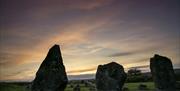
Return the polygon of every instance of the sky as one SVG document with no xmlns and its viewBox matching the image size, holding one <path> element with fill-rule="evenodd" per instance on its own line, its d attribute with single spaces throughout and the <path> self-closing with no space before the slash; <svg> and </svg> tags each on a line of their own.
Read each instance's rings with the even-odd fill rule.
<svg viewBox="0 0 180 91">
<path fill-rule="evenodd" d="M 33 80 L 38 69 L 48 52 L 49 48 L 56 44 L 60 45 L 63 58 L 63 62 L 66 68 L 67 75 L 76 75 L 95 74 L 98 65 L 102 64 L 106 64 L 113 61 L 118 63 L 124 66 L 125 70 L 127 70 L 132 67 L 144 68 L 145 71 L 149 70 L 149 64 L 150 58 L 154 56 L 154 54 L 158 54 L 169 57 L 172 61 L 174 68 L 180 68 L 180 11 L 180 0 L 1 0 L 0 11 L 0 62 L 0 81 L 23 81 L 27 80 L 29 81 Z"/>
</svg>

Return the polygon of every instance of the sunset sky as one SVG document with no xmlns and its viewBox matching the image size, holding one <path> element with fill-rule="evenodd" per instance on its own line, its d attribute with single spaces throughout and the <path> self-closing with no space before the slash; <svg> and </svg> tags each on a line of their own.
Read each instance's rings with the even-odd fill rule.
<svg viewBox="0 0 180 91">
<path fill-rule="evenodd" d="M 149 60 L 154 54 L 158 54 L 169 57 L 172 60 L 174 68 L 180 68 L 180 0 L 1 0 L 0 3 L 0 54 L 0 81 L 6 81 L 33 80 L 40 65 L 46 56 L 49 49 L 55 44 L 60 45 L 66 71 L 68 75 L 94 74 L 98 65 L 101 64 L 105 64 L 114 61 L 123 65 L 126 70 L 131 67 L 139 67 L 146 68 L 143 70 L 148 70 Z"/>
</svg>

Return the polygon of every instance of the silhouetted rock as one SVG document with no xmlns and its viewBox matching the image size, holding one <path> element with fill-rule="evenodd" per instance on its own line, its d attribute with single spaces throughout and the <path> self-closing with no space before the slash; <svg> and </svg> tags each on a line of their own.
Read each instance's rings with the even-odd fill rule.
<svg viewBox="0 0 180 91">
<path fill-rule="evenodd" d="M 176 82 L 176 86 L 175 84 L 176 88 L 176 89 L 180 90 L 180 82 Z"/>
<path fill-rule="evenodd" d="M 64 90 L 66 86 L 68 81 L 67 76 L 65 70 L 65 68 L 63 64 L 63 61 L 60 50 L 59 45 L 54 45 L 49 51 L 46 58 L 45 59 L 42 63 L 36 74 L 36 77 L 33 82 L 32 87 L 32 91 L 64 91 Z"/>
<path fill-rule="evenodd" d="M 96 73 L 96 86 L 98 91 L 122 91 L 122 88 L 127 77 L 126 73 L 124 71 L 123 65 L 122 67 L 121 65 L 114 62 L 111 62 L 111 63 L 103 65 L 99 65 Z"/>
<path fill-rule="evenodd" d="M 166 57 L 160 56 L 156 54 L 153 58 L 150 59 L 150 67 L 153 78 L 155 82 L 155 86 L 158 91 L 175 91 L 175 76 L 172 64 L 170 59 Z"/>
</svg>

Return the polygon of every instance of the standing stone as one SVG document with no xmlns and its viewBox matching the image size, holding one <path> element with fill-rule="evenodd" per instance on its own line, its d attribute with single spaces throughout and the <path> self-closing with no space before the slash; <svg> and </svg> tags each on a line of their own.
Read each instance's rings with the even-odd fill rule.
<svg viewBox="0 0 180 91">
<path fill-rule="evenodd" d="M 32 84 L 32 91 L 64 91 L 65 88 L 68 82 L 67 76 L 65 70 L 65 68 L 63 64 L 63 60 L 61 54 L 59 45 L 54 45 L 49 51 L 45 59 L 42 63 L 36 74 L 36 76 Z"/>
<path fill-rule="evenodd" d="M 111 63 L 103 65 L 99 65 L 96 73 L 96 86 L 98 91 L 122 91 L 122 88 L 124 84 L 127 77 L 126 73 L 124 71 L 123 65 L 122 67 L 120 64 L 113 62 L 111 62 Z"/>
<path fill-rule="evenodd" d="M 158 91 L 175 91 L 175 76 L 172 64 L 170 59 L 166 57 L 160 56 L 156 54 L 153 58 L 150 59 L 150 67 L 153 78 L 155 82 L 155 86 L 157 90 Z"/>
</svg>

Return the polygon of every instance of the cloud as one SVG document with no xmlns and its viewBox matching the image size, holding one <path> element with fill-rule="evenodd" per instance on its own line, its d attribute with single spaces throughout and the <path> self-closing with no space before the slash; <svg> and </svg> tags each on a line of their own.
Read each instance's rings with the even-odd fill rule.
<svg viewBox="0 0 180 91">
<path fill-rule="evenodd" d="M 14 20 L 20 19 L 20 20 L 25 19 L 28 21 L 41 20 L 42 22 L 42 19 L 52 19 L 53 17 L 57 17 L 57 15 L 62 15 L 66 12 L 68 11 L 70 12 L 76 10 L 84 10 L 82 11 L 93 10 L 99 8 L 106 7 L 104 6 L 110 5 L 114 2 L 119 0 L 116 0 L 80 0 L 51 0 L 53 1 L 45 0 L 33 0 L 29 1 L 19 0 L 15 1 L 7 0 L 2 2 L 2 7 L 1 9 L 2 13 L 2 17 L 14 23 L 17 22 Z M 7 20 L 6 22 L 2 22 L 2 24 L 5 23 L 7 23 Z M 11 17 L 10 16 L 12 16 L 12 15 L 17 17 Z M 11 18 L 9 19 L 7 18 L 8 15 L 9 17 Z M 5 20 L 3 19 L 2 19 L 3 21 Z M 12 18 L 13 20 L 11 20 Z"/>
<path fill-rule="evenodd" d="M 128 56 L 134 54 L 129 52 L 125 52 L 123 53 L 117 53 L 109 55 L 108 57 L 115 57 L 124 56 Z"/>
<path fill-rule="evenodd" d="M 0 66 L 10 66 L 17 65 L 21 64 L 25 62 L 25 59 L 29 58 L 30 56 L 31 58 L 31 55 L 25 54 L 21 54 L 9 52 L 7 53 L 0 52 L 0 60 L 1 58 L 0 62 Z"/>
<path fill-rule="evenodd" d="M 179 16 L 176 11 L 179 11 L 176 6 L 178 4 L 168 4 L 154 4 L 157 2 L 148 2 L 143 1 L 141 4 L 133 1 L 105 0 L 42 0 L 33 0 L 29 1 L 19 0 L 6 0 L 1 3 L 1 13 L 0 22 L 1 26 L 0 37 L 0 68 L 6 71 L 7 74 L 15 73 L 20 71 L 24 68 L 32 68 L 32 70 L 38 69 L 38 67 L 45 57 L 49 48 L 55 44 L 60 44 L 65 64 L 69 72 L 73 74 L 77 74 L 89 72 L 94 72 L 94 69 L 86 66 L 89 66 L 106 63 L 113 57 L 114 59 L 119 60 L 118 62 L 128 67 L 143 65 L 141 63 L 147 63 L 148 57 L 155 53 L 158 53 L 168 55 L 173 59 L 173 63 L 179 63 L 179 30 L 177 16 Z M 22 71 L 21 75 L 26 76 Z"/>
<path fill-rule="evenodd" d="M 111 4 L 112 4 L 112 2 L 116 1 L 114 0 L 92 0 L 88 1 L 82 0 L 76 0 L 75 2 L 71 2 L 74 0 L 67 0 L 69 1 L 65 0 L 62 2 L 66 3 L 64 4 L 68 6 L 67 7 L 75 9 L 90 10 L 98 8 L 104 6 Z"/>
<path fill-rule="evenodd" d="M 75 70 L 67 71 L 68 74 L 72 74 L 76 73 L 77 74 L 90 71 L 94 71 L 98 68 L 95 67 L 91 67 L 93 68 L 83 69 Z"/>
<path fill-rule="evenodd" d="M 136 69 L 143 68 L 148 68 L 150 66 L 148 65 L 141 65 L 143 66 L 138 66 L 127 68 L 129 69 L 138 68 Z"/>
<path fill-rule="evenodd" d="M 78 20 L 78 23 L 70 22 L 67 24 L 63 24 L 63 26 L 59 25 L 52 27 L 51 30 L 46 29 L 44 30 L 36 30 L 38 29 L 37 27 L 31 28 L 31 26 L 23 26 L 25 27 L 19 26 L 11 27 L 6 29 L 5 27 L 3 31 L 1 31 L 1 45 L 0 49 L 2 50 L 1 53 L 2 54 L 6 52 L 6 53 L 10 53 L 2 56 L 8 60 L 9 61 L 5 64 L 18 63 L 16 64 L 23 63 L 28 61 L 32 62 L 30 60 L 38 57 L 42 57 L 42 55 L 46 55 L 47 54 L 42 54 L 43 52 L 45 53 L 51 45 L 56 44 L 54 43 L 59 43 L 64 46 L 61 48 L 65 48 L 67 46 L 74 44 L 81 44 L 86 43 L 87 39 L 86 34 L 87 36 L 89 32 L 94 31 L 95 31 L 96 28 L 101 27 L 109 21 L 110 19 L 104 16 L 102 17 L 96 18 L 98 17 L 94 16 L 91 18 L 85 17 Z M 86 48 L 89 53 L 92 53 L 99 50 L 99 48 L 94 48 L 96 47 L 92 48 Z M 1 63 L 6 63 L 4 59 L 3 62 L 1 60 Z M 9 56 L 12 55 L 13 57 L 5 57 L 9 55 Z M 87 21 L 92 21 L 90 22 L 85 22 Z M 93 25 L 92 23 L 93 21 Z"/>
<path fill-rule="evenodd" d="M 34 75 L 35 71 L 31 69 L 23 69 L 25 70 L 17 71 L 16 71 L 10 74 L 4 74 L 0 76 L 0 81 L 31 81 L 35 74 Z"/>
<path fill-rule="evenodd" d="M 155 50 L 158 50 L 160 48 L 156 46 L 157 47 L 149 47 L 145 48 L 147 47 L 143 48 L 134 50 L 132 50 L 128 52 L 118 52 L 112 53 L 107 55 L 107 57 L 116 57 L 129 56 L 138 55 L 139 54 L 151 52 Z"/>
</svg>

